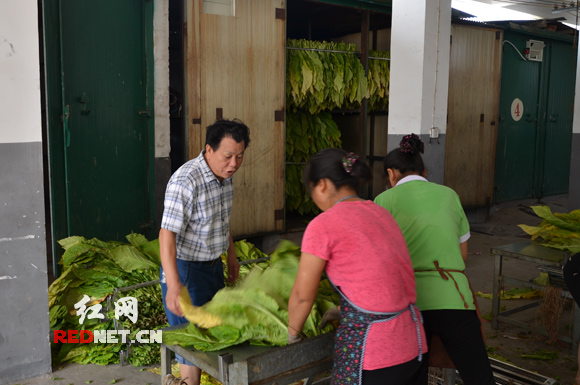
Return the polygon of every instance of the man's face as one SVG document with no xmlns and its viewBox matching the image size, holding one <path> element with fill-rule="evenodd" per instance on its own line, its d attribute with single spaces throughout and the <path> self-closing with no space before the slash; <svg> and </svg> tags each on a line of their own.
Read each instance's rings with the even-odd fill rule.
<svg viewBox="0 0 580 385">
<path fill-rule="evenodd" d="M 238 143 L 230 137 L 224 137 L 221 141 L 219 147 L 214 151 L 210 146 L 206 144 L 205 159 L 214 174 L 220 182 L 232 176 L 238 170 L 242 163 L 245 149 L 244 141 Z"/>
</svg>

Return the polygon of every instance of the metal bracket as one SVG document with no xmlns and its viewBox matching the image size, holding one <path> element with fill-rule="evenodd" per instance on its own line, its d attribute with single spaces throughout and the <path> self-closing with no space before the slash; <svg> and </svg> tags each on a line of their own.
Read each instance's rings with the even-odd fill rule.
<svg viewBox="0 0 580 385">
<path fill-rule="evenodd" d="M 276 8 L 275 13 L 275 18 L 278 19 L 282 20 L 286 20 L 286 10 L 282 8 Z"/>
<path fill-rule="evenodd" d="M 284 121 L 285 119 L 285 111 L 283 110 L 275 110 L 275 121 Z"/>
<path fill-rule="evenodd" d="M 284 209 L 279 209 L 274 211 L 275 216 L 275 220 L 284 220 Z"/>
<path fill-rule="evenodd" d="M 224 384 L 228 384 L 229 382 L 229 370 L 228 365 L 232 363 L 233 363 L 233 354 L 227 353 L 218 356 L 219 374 L 219 380 Z"/>
</svg>

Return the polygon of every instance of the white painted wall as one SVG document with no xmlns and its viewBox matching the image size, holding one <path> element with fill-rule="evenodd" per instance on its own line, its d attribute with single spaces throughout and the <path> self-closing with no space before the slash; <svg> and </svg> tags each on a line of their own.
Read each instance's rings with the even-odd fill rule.
<svg viewBox="0 0 580 385">
<path fill-rule="evenodd" d="M 425 0 L 419 1 L 393 0 L 393 13 L 391 35 L 391 56 L 389 116 L 389 135 L 399 135 L 411 133 L 428 134 L 431 127 L 438 127 L 440 133 L 446 133 L 449 69 L 451 0 Z"/>
<path fill-rule="evenodd" d="M 154 85 L 155 119 L 155 158 L 169 157 L 170 151 L 170 131 L 169 108 L 169 0 L 155 0 L 154 5 L 154 30 L 153 34 L 154 46 L 154 75 L 155 81 Z"/>
<path fill-rule="evenodd" d="M 39 43 L 37 11 L 37 0 L 0 0 L 0 143 L 17 143 L 38 142 L 42 141 L 39 53 Z"/>
</svg>

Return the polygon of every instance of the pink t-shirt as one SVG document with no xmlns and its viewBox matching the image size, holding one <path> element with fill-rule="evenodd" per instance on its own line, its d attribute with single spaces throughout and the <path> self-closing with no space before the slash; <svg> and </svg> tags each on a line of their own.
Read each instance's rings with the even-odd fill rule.
<svg viewBox="0 0 580 385">
<path fill-rule="evenodd" d="M 305 230 L 301 248 L 302 252 L 312 254 L 327 261 L 326 272 L 331 281 L 338 286 L 350 301 L 359 307 L 369 311 L 382 312 L 395 312 L 408 308 L 410 303 L 415 303 L 416 297 L 414 274 L 410 258 L 404 238 L 396 222 L 387 210 L 370 201 L 350 201 L 340 203 L 313 219 Z M 374 370 L 392 366 L 407 362 L 418 356 L 419 350 L 416 326 L 409 310 L 390 321 L 372 325 L 368 336 L 363 365 L 363 370 Z M 423 343 L 423 352 L 428 351 L 424 331 L 421 325 L 421 339 Z"/>
</svg>

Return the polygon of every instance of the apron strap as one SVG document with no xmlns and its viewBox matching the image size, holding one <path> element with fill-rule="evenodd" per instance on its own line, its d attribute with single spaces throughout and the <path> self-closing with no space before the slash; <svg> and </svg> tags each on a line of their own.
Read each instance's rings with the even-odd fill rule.
<svg viewBox="0 0 580 385">
<path fill-rule="evenodd" d="M 419 270 L 415 270 L 415 272 L 437 271 L 444 280 L 449 280 L 450 277 L 453 282 L 457 290 L 460 295 L 466 309 L 470 307 L 469 306 L 466 301 L 464 296 L 461 291 L 457 282 L 451 273 L 452 272 L 456 272 L 464 274 L 464 271 L 462 270 L 444 269 L 439 266 L 439 262 L 434 260 L 435 269 Z"/>
<path fill-rule="evenodd" d="M 409 307 L 411 314 L 411 316 L 416 326 L 417 335 L 418 341 L 419 352 L 418 357 L 418 361 L 420 362 L 422 361 L 423 353 L 422 354 L 423 346 L 423 342 L 421 336 L 421 329 L 420 325 L 424 324 L 423 323 L 422 315 L 421 315 L 420 311 L 414 304 L 410 304 Z M 417 313 L 419 313 L 419 317 L 417 317 Z"/>
</svg>

